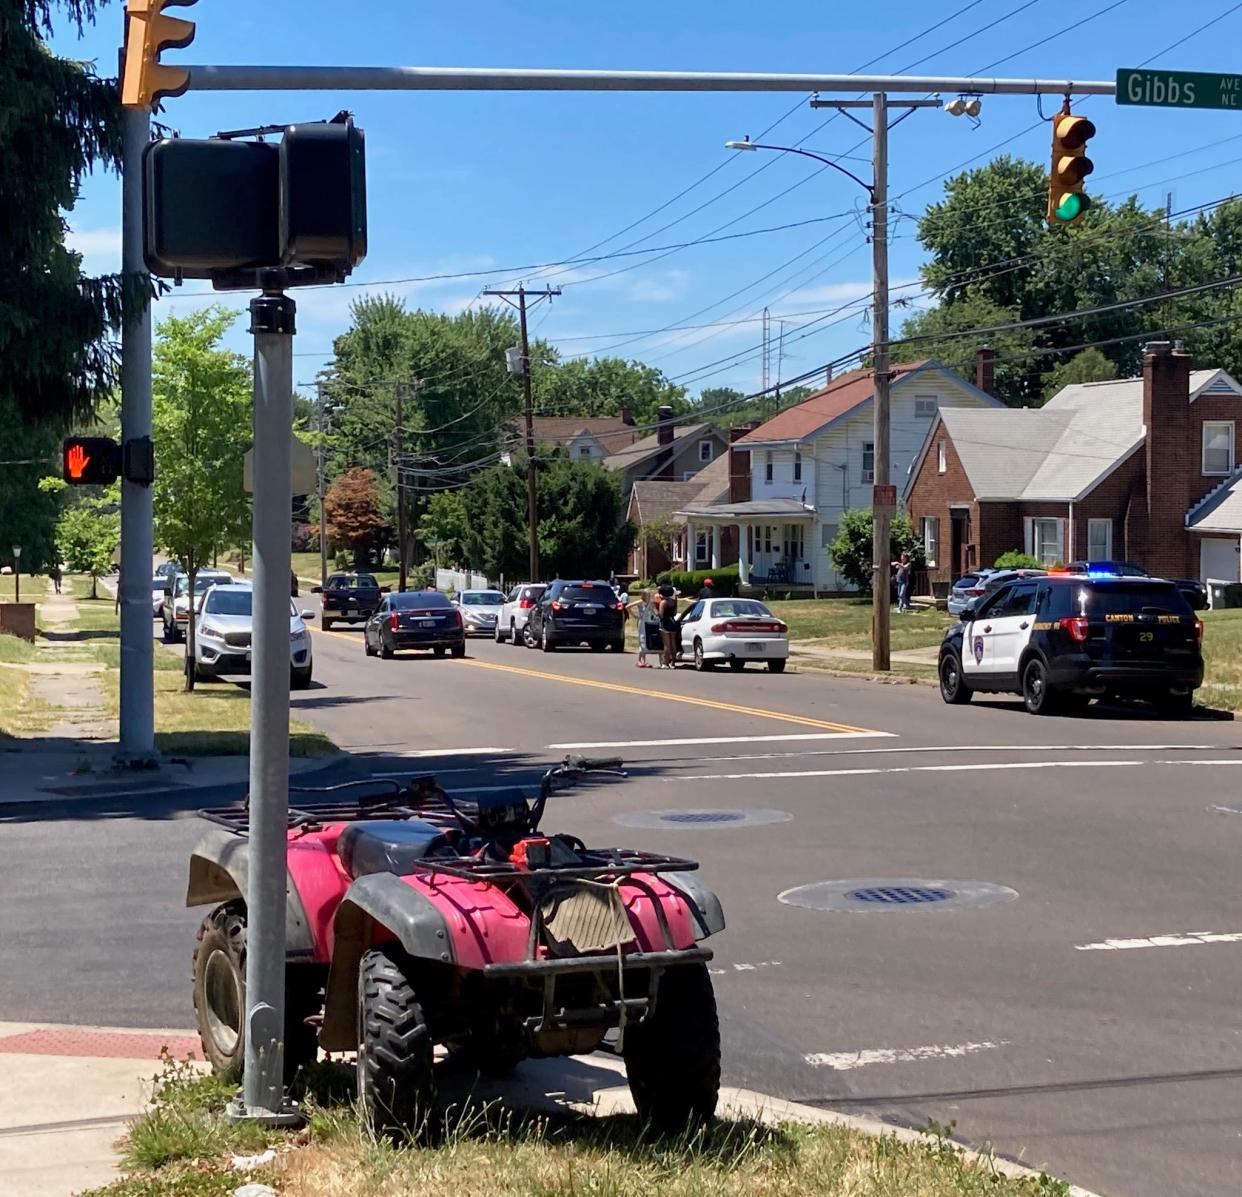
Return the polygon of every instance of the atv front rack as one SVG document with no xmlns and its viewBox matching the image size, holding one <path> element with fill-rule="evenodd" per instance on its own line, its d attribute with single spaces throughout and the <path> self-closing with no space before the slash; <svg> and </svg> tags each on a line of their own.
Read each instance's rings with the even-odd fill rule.
<svg viewBox="0 0 1242 1197">
<path fill-rule="evenodd" d="M 439 822 L 441 817 L 456 826 L 446 805 L 426 802 L 422 797 L 414 804 L 402 800 L 408 792 L 392 779 L 362 779 L 325 787 L 289 787 L 288 829 L 313 828 L 327 823 L 416 818 Z M 242 836 L 249 835 L 251 813 L 248 796 L 244 803 L 225 807 L 206 808 L 198 811 L 199 816 Z M 342 797 L 324 801 L 294 802 L 295 795 L 324 795 L 340 793 Z M 359 793 L 365 786 L 373 792 Z M 354 796 L 345 796 L 345 791 L 352 791 Z M 435 779 L 417 779 L 434 783 Z"/>
</svg>

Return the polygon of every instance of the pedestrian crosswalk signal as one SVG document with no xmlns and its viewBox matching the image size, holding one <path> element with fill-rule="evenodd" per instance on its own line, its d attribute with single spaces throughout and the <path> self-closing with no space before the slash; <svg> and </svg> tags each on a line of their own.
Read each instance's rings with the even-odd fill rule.
<svg viewBox="0 0 1242 1197">
<path fill-rule="evenodd" d="M 62 447 L 62 477 L 68 485 L 108 485 L 116 481 L 120 473 L 121 455 L 117 442 L 110 438 L 72 436 L 64 439 Z"/>
<path fill-rule="evenodd" d="M 1090 200 L 1083 190 L 1083 180 L 1095 169 L 1092 160 L 1086 156 L 1086 144 L 1096 131 L 1094 124 L 1084 117 L 1063 111 L 1052 119 L 1053 136 L 1051 166 L 1047 210 L 1047 223 L 1056 226 L 1076 225 L 1090 206 Z"/>
</svg>

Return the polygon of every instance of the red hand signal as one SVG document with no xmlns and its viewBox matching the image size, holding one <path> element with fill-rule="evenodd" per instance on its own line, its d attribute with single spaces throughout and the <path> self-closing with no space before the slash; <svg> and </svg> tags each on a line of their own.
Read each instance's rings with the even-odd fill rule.
<svg viewBox="0 0 1242 1197">
<path fill-rule="evenodd" d="M 75 480 L 82 478 L 90 458 L 81 445 L 73 445 L 68 451 L 66 464 L 70 477 Z"/>
</svg>

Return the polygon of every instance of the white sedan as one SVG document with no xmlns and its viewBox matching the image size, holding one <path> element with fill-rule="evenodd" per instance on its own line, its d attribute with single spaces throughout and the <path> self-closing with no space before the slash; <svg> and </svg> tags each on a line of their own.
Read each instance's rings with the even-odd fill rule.
<svg viewBox="0 0 1242 1197">
<path fill-rule="evenodd" d="M 765 662 L 770 673 L 784 672 L 789 652 L 788 627 L 760 601 L 742 598 L 703 599 L 694 603 L 680 619 L 680 640 L 682 657 L 692 659 L 697 670 L 703 671 L 724 660 L 735 672 L 743 669 L 747 661 Z"/>
<path fill-rule="evenodd" d="M 461 613 L 466 635 L 483 635 L 494 636 L 505 598 L 501 592 L 493 590 L 469 589 L 459 592 L 454 600 L 454 604 Z"/>
</svg>

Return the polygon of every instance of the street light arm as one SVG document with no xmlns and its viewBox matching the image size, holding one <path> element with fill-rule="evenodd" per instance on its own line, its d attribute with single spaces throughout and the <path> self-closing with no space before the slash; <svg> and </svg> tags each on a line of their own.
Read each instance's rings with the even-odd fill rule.
<svg viewBox="0 0 1242 1197">
<path fill-rule="evenodd" d="M 749 142 L 735 142 L 726 143 L 726 148 L 739 149 L 767 150 L 778 152 L 798 154 L 812 159 L 845 175 L 867 191 L 870 198 L 874 203 L 874 187 L 834 161 L 821 155 L 801 148 L 780 146 Z"/>
</svg>

